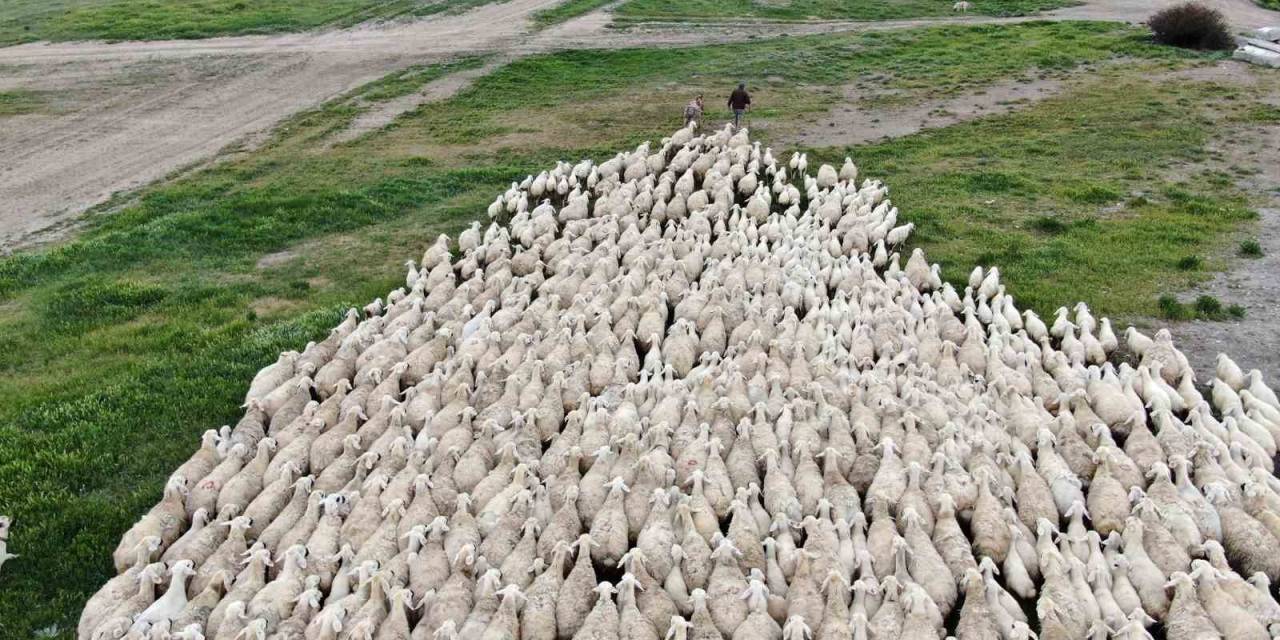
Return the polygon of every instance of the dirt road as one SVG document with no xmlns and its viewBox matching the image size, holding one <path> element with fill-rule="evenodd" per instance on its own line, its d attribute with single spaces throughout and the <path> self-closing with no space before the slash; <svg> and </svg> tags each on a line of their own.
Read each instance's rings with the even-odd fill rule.
<svg viewBox="0 0 1280 640">
<path fill-rule="evenodd" d="M 32 89 L 61 97 L 48 111 L 6 119 L 0 129 L 0 247 L 29 245 L 52 239 L 80 212 L 120 191 L 133 189 L 212 156 L 232 142 L 264 130 L 285 117 L 410 64 L 441 58 L 460 52 L 504 49 L 525 30 L 527 15 L 557 0 L 515 0 L 479 8 L 466 14 L 390 27 L 279 36 L 114 44 L 96 43 L 36 44 L 0 49 L 0 87 Z"/>
<path fill-rule="evenodd" d="M 703 25 L 652 23 L 624 30 L 608 29 L 608 13 L 596 12 L 535 34 L 529 16 L 559 0 L 512 0 L 483 6 L 463 14 L 418 21 L 313 33 L 128 43 L 37 43 L 0 49 L 0 89 L 29 89 L 54 98 L 42 112 L 6 118 L 0 127 L 0 249 L 29 246 L 55 239 L 85 210 L 119 192 L 131 190 L 210 158 L 228 145 L 265 130 L 281 119 L 405 66 L 469 53 L 502 52 L 506 57 L 573 47 L 612 47 L 735 41 L 761 36 L 904 28 L 934 24 L 1012 22 L 1030 18 L 953 17 L 879 22 L 824 21 L 800 24 L 737 20 Z M 1043 16 L 1052 19 L 1140 20 L 1164 0 L 1110 0 L 1071 8 Z M 1247 0 L 1215 0 L 1240 27 L 1265 24 L 1271 16 Z M 439 100 L 467 83 L 455 81 L 430 94 Z"/>
</svg>

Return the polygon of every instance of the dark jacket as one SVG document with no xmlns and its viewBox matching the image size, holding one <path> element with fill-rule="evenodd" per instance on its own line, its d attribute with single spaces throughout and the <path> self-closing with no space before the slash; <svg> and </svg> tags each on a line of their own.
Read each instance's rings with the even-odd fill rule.
<svg viewBox="0 0 1280 640">
<path fill-rule="evenodd" d="M 747 108 L 751 103 L 750 95 L 743 89 L 735 89 L 731 94 L 727 103 L 730 108 L 736 110 L 742 110 Z"/>
</svg>

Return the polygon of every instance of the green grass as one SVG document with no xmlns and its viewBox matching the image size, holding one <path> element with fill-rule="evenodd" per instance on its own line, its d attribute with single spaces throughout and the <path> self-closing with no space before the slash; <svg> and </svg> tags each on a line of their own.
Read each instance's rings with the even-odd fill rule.
<svg viewBox="0 0 1280 640">
<path fill-rule="evenodd" d="M 615 12 L 620 19 L 641 21 L 654 20 L 696 21 L 746 18 L 799 21 L 815 19 L 846 20 L 888 20 L 953 14 L 952 3 L 937 0 L 669 0 L 628 0 Z M 970 13 L 997 16 L 1021 16 L 1075 4 L 1070 0 L 979 0 L 974 2 Z M 570 0 L 580 2 L 588 0 Z"/>
<path fill-rule="evenodd" d="M 347 26 L 366 20 L 411 14 L 420 15 L 482 4 L 489 0 L 5 0 L 0 6 L 0 46 L 36 40 L 77 40 L 81 39 L 140 40 L 176 38 L 202 38 L 226 35 L 269 33 L 310 29 L 325 26 Z"/>
<path fill-rule="evenodd" d="M 416 65 L 372 82 L 357 90 L 356 95 L 361 101 L 370 102 L 386 101 L 413 93 L 428 83 L 456 72 L 478 68 L 486 58 L 478 57 L 468 57 L 442 64 Z"/>
<path fill-rule="evenodd" d="M 1132 73 L 1132 79 L 1113 75 L 1069 94 L 1010 115 L 976 121 L 876 145 L 833 152 L 815 150 L 814 156 L 831 162 L 851 154 L 866 175 L 883 177 L 904 217 L 918 225 L 912 242 L 943 265 L 943 277 L 961 284 L 974 264 L 1000 266 L 1006 283 L 1020 303 L 1044 312 L 1077 300 L 1086 300 L 1101 313 L 1123 317 L 1151 315 L 1160 311 L 1149 291 L 1191 285 L 1207 276 L 1182 256 L 1192 253 L 1210 255 L 1221 250 L 1231 232 L 1256 216 L 1233 188 L 1201 176 L 1180 184 L 1166 182 L 1167 167 L 1201 158 L 1211 131 L 1203 114 L 1181 106 L 1186 99 L 1205 106 L 1213 100 L 1215 88 L 1204 84 L 1160 86 Z M 1126 200 L 1127 194 L 1139 191 L 1148 195 Z M 1030 212 L 1054 211 L 1052 216 Z"/>
<path fill-rule="evenodd" d="M 560 23 L 585 14 L 608 4 L 614 0 L 567 0 L 550 8 L 536 12 L 533 16 L 535 24 L 539 26 L 547 26 Z"/>
<path fill-rule="evenodd" d="M 790 21 L 802 21 L 818 19 L 843 20 L 889 20 L 953 14 L 952 3 L 939 0 L 891 0 L 887 1 L 863 0 L 625 0 L 614 13 L 620 23 L 650 21 L 689 21 L 693 22 L 740 19 L 756 19 Z M 997 16 L 1023 16 L 1074 4 L 1075 0 L 987 0 L 974 3 L 973 14 Z M 613 0 L 568 0 L 558 5 L 534 14 L 535 23 L 544 26 L 563 22 L 609 4 Z"/>
<path fill-rule="evenodd" d="M 1238 251 L 1241 256 L 1253 258 L 1261 257 L 1263 254 L 1263 250 L 1260 244 L 1257 240 L 1245 240 L 1240 243 Z"/>
<path fill-rule="evenodd" d="M 1203 267 L 1203 261 L 1199 256 L 1189 255 L 1181 258 L 1177 261 L 1176 265 L 1179 270 L 1188 271 L 1194 271 Z"/>
<path fill-rule="evenodd" d="M 1280 123 L 1280 106 L 1265 104 L 1256 104 L 1248 112 L 1246 116 L 1249 121 L 1262 124 L 1267 124 Z"/>
<path fill-rule="evenodd" d="M 1255 0 L 1256 3 L 1264 8 L 1273 10 L 1280 11 L 1280 0 Z"/>
<path fill-rule="evenodd" d="M 39 93 L 25 90 L 10 90 L 8 91 L 0 91 L 0 117 L 29 114 L 46 110 L 46 97 Z"/>
<path fill-rule="evenodd" d="M 1105 23 L 1035 23 L 1011 26 L 945 27 L 906 31 L 872 32 L 858 35 L 787 38 L 712 47 L 568 52 L 519 60 L 486 77 L 453 100 L 401 120 L 397 126 L 412 130 L 399 140 L 407 141 L 416 136 L 437 142 L 482 146 L 512 139 L 530 140 L 530 147 L 599 145 L 603 125 L 614 125 L 619 109 L 630 109 L 628 140 L 667 133 L 691 95 L 706 93 L 711 122 L 725 114 L 720 98 L 738 79 L 746 78 L 755 98 L 752 118 L 758 125 L 825 110 L 845 99 L 839 88 L 857 78 L 873 77 L 889 87 L 936 94 L 952 93 L 1030 72 L 1064 71 L 1082 64 L 1129 57 L 1175 60 L 1188 59 L 1185 52 L 1151 45 L 1140 32 Z"/>
<path fill-rule="evenodd" d="M 158 497 L 164 477 L 196 447 L 200 431 L 232 421 L 250 375 L 280 352 L 324 335 L 346 305 L 362 304 L 403 281 L 402 261 L 416 256 L 435 234 L 457 230 L 474 218 L 505 185 L 558 159 L 605 158 L 627 144 L 664 135 L 677 125 L 685 91 L 729 86 L 737 77 L 776 78 L 759 87 L 755 127 L 764 137 L 842 102 L 839 87 L 872 73 L 886 86 L 938 94 L 1029 72 L 1118 58 L 1178 61 L 1190 56 L 1146 44 L 1136 31 L 1101 23 L 1036 24 L 787 39 L 687 49 L 568 52 L 530 57 L 498 69 L 445 102 L 423 106 L 382 131 L 333 148 L 322 143 L 373 102 L 409 92 L 443 71 L 426 67 L 380 81 L 284 123 L 263 148 L 145 190 L 114 214 L 94 216 L 81 237 L 51 249 L 0 259 L 0 427 L 0 508 L 16 517 L 10 548 L 23 557 L 5 565 L 0 590 L 0 637 L 25 638 L 52 625 L 65 638 L 84 600 L 110 575 L 109 553 L 124 530 Z M 920 224 L 919 240 L 952 278 L 976 262 L 1001 264 L 1014 295 L 1042 309 L 1083 298 L 1100 302 L 1099 312 L 1153 312 L 1154 302 L 1130 302 L 1135 284 L 1112 288 L 1113 282 L 1151 269 L 1157 282 L 1175 268 L 1167 255 L 1201 254 L 1242 216 L 1218 183 L 1164 185 L 1160 166 L 1202 154 L 1208 127 L 1197 109 L 1177 106 L 1178 99 L 1212 100 L 1212 92 L 1184 86 L 1165 94 L 1145 80 L 1111 80 L 1010 116 L 851 150 L 866 175 L 886 178 L 905 217 Z M 1136 186 L 1150 195 L 1117 215 L 1099 213 Z M 279 266 L 257 267 L 265 255 L 286 255 Z M 1140 78 L 1153 70 L 1145 63 L 1132 71 Z M 1158 253 L 1169 244 L 1180 245 L 1177 254 Z M 1037 223 L 1045 215 L 1062 226 Z"/>
</svg>

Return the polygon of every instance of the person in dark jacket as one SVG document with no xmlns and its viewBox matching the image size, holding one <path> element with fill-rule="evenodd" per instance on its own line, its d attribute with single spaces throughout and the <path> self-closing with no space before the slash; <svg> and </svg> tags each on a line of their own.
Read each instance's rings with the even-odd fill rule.
<svg viewBox="0 0 1280 640">
<path fill-rule="evenodd" d="M 738 127 L 745 112 L 750 108 L 751 102 L 751 98 L 745 87 L 745 83 L 740 83 L 737 88 L 731 94 L 728 99 L 727 104 L 734 114 L 734 128 Z"/>
</svg>

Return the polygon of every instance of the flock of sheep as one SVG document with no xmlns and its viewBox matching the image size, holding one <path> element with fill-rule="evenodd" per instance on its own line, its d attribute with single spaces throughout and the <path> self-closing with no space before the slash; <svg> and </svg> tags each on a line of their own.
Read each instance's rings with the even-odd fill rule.
<svg viewBox="0 0 1280 640">
<path fill-rule="evenodd" d="M 943 638 L 1004 640 L 1105 638 L 1268 639 L 1280 626 L 1271 584 L 1280 577 L 1280 483 L 1273 473 L 1280 433 L 1280 401 L 1261 379 L 1222 356 L 1207 399 L 1168 334 L 1124 333 L 1127 361 L 1119 364 L 1120 337 L 1082 304 L 1047 321 L 1016 307 L 995 269 L 974 271 L 962 292 L 943 282 L 918 249 L 905 258 L 895 251 L 910 235 L 879 181 L 859 179 L 853 163 L 809 172 L 803 154 L 782 163 L 742 132 L 686 130 L 602 162 L 562 163 L 507 190 L 488 210 L 500 222 L 436 241 L 388 299 L 350 313 L 327 339 L 281 357 L 254 377 L 238 424 L 205 434 L 202 447 L 170 477 L 162 500 L 124 535 L 113 557 L 120 573 L 87 602 L 78 629 L 79 638 L 454 640 L 763 640 Z"/>
</svg>

